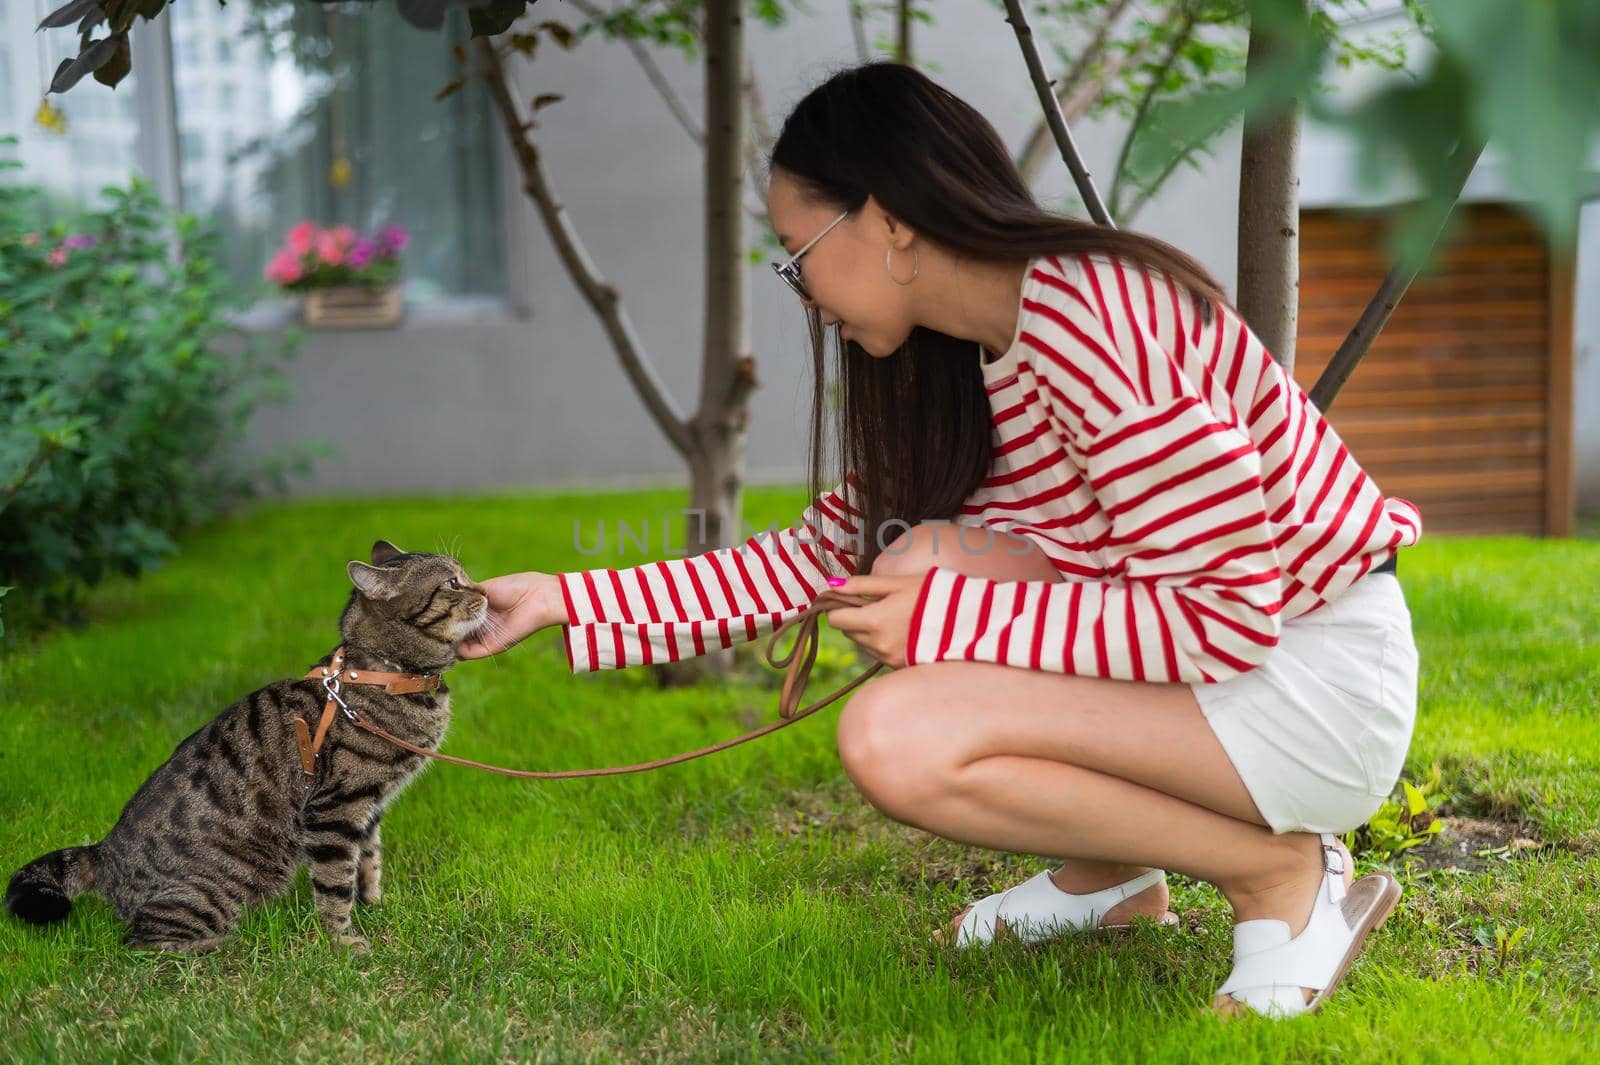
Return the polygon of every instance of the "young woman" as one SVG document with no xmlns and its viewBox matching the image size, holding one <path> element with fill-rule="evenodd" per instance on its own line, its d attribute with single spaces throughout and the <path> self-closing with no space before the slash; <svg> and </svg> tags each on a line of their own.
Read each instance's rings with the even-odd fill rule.
<svg viewBox="0 0 1600 1065">
<path fill-rule="evenodd" d="M 776 268 L 808 309 L 816 358 L 810 478 L 816 498 L 797 529 L 754 537 L 739 547 L 622 570 L 514 574 L 487 581 L 493 623 L 463 657 L 492 653 L 547 625 L 560 624 L 574 672 L 674 659 L 768 634 L 832 582 L 865 604 L 831 609 L 828 621 L 894 670 L 863 687 L 842 710 L 837 739 L 844 768 L 868 800 L 890 817 L 964 843 L 1062 858 L 1060 867 L 965 909 L 941 938 L 963 949 L 1003 932 L 1027 940 L 1124 925 L 1139 916 L 1172 924 L 1163 868 L 1216 884 L 1236 913 L 1234 968 L 1213 1002 L 1218 1011 L 1290 1015 L 1318 1008 L 1400 893 L 1381 873 L 1352 882 L 1350 857 L 1336 835 L 1365 822 L 1397 781 L 1413 727 L 1418 659 L 1393 560 L 1421 531 L 1415 507 L 1383 495 L 1193 259 L 1158 240 L 1049 215 L 1038 207 L 991 126 L 969 106 L 911 68 L 874 63 L 837 74 L 806 96 L 787 119 L 771 156 L 770 217 L 790 260 Z M 820 491 L 830 328 L 841 390 L 837 488 Z"/>
</svg>

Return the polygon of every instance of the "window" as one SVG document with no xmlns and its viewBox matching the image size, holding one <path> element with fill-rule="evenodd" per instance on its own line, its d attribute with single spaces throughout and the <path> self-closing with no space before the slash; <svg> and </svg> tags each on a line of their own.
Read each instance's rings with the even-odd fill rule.
<svg viewBox="0 0 1600 1065">
<path fill-rule="evenodd" d="M 50 129 L 36 123 L 35 114 L 57 64 L 77 51 L 78 37 L 68 30 L 33 31 L 63 0 L 6 0 L 0 4 L 0 135 L 16 134 L 20 143 L 1 152 L 26 166 L 16 180 L 43 186 L 48 217 L 57 219 L 99 202 L 103 186 L 122 186 L 139 170 L 181 191 L 183 208 L 208 217 L 222 230 L 224 265 L 241 284 L 261 286 L 263 269 L 291 226 L 303 219 L 370 232 L 394 222 L 412 233 L 405 255 L 406 297 L 415 302 L 457 295 L 501 295 L 506 290 L 499 131 L 486 90 L 477 82 L 437 103 L 434 94 L 457 75 L 451 45 L 467 41 L 466 16 L 454 9 L 442 32 L 419 31 L 405 23 L 390 5 L 318 5 L 285 0 L 169 4 L 157 24 L 135 24 L 135 69 L 114 91 L 86 77 L 68 93 L 48 98 L 64 121 Z M 169 77 L 177 100 L 177 129 L 140 129 L 140 114 L 165 115 L 158 103 L 141 108 L 139 96 L 159 94 Z M 136 38 L 165 32 L 173 43 L 170 70 L 140 71 L 156 54 Z"/>
<path fill-rule="evenodd" d="M 224 262 L 241 283 L 260 284 L 264 267 L 294 223 L 308 219 L 324 225 L 345 224 L 367 233 L 397 223 L 412 234 L 404 259 L 407 297 L 414 300 L 505 291 L 497 131 L 486 89 L 478 82 L 436 103 L 435 93 L 457 75 L 451 45 L 467 39 L 466 19 L 454 10 L 443 32 L 428 33 L 407 25 L 389 5 L 351 11 L 284 0 L 259 0 L 209 11 L 204 21 L 195 15 L 204 4 L 170 5 L 174 39 L 201 43 L 178 51 L 174 61 L 183 186 L 199 193 L 184 208 L 211 216 L 224 234 Z M 231 143 L 232 151 L 205 150 Z"/>
</svg>

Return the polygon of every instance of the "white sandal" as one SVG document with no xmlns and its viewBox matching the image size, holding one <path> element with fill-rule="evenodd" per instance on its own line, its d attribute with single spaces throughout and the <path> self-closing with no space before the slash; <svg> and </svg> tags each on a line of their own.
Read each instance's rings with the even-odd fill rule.
<svg viewBox="0 0 1600 1065">
<path fill-rule="evenodd" d="M 1234 928 L 1234 968 L 1216 994 L 1233 996 L 1234 1001 L 1263 1016 L 1286 1017 L 1319 1010 L 1347 972 L 1369 933 L 1377 929 L 1393 911 L 1402 893 L 1398 882 L 1386 873 L 1374 873 L 1359 879 L 1347 890 L 1343 881 L 1345 854 L 1333 835 L 1321 834 L 1325 873 L 1305 929 L 1291 939 L 1288 923 L 1273 918 L 1242 921 Z M 1307 1003 L 1303 988 L 1315 992 Z"/>
<path fill-rule="evenodd" d="M 1051 879 L 1049 870 L 1042 872 L 1017 887 L 984 898 L 970 908 L 957 930 L 955 946 L 959 948 L 992 943 L 998 926 L 1002 924 L 1005 933 L 1026 943 L 1042 942 L 1064 932 L 1090 933 L 1131 927 L 1126 924 L 1101 924 L 1101 918 L 1119 903 L 1161 882 L 1166 874 L 1160 869 L 1152 869 L 1124 883 L 1088 894 L 1070 894 L 1059 889 Z M 1159 920 L 1160 924 L 1169 926 L 1178 924 L 1178 916 L 1168 910 Z"/>
</svg>

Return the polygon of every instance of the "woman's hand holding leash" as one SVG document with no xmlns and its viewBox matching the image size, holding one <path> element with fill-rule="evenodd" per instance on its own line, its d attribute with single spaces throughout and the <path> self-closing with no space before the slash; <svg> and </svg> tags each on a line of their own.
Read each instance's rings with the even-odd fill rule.
<svg viewBox="0 0 1600 1065">
<path fill-rule="evenodd" d="M 864 605 L 832 608 L 826 614 L 829 624 L 843 632 L 874 658 L 893 669 L 904 668 L 911 620 L 926 575 L 877 576 L 868 574 L 828 580 L 833 594 L 856 596 Z"/>
</svg>

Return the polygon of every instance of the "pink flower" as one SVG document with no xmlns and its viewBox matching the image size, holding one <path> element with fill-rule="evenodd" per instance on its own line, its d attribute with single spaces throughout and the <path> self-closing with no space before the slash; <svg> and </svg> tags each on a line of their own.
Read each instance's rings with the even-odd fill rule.
<svg viewBox="0 0 1600 1065">
<path fill-rule="evenodd" d="M 47 256 L 47 261 L 54 266 L 59 266 L 64 264 L 67 260 L 70 253 L 69 249 L 64 245 L 56 248 L 49 252 Z"/>
<path fill-rule="evenodd" d="M 316 247 L 317 254 L 323 263 L 332 266 L 339 266 L 344 262 L 346 248 L 331 231 L 325 231 L 317 236 Z"/>
<path fill-rule="evenodd" d="M 288 250 L 297 256 L 304 256 L 312 251 L 318 235 L 318 229 L 314 222 L 308 221 L 304 221 L 292 227 L 287 236 L 286 243 Z"/>
<path fill-rule="evenodd" d="M 63 247 L 74 250 L 81 250 L 94 247 L 98 242 L 96 238 L 90 235 L 68 235 L 63 242 Z"/>
<path fill-rule="evenodd" d="M 302 264 L 299 256 L 289 251 L 280 251 L 265 268 L 265 275 L 267 279 L 281 285 L 293 284 L 304 276 Z"/>
<path fill-rule="evenodd" d="M 350 226 L 342 225 L 327 231 L 343 250 L 347 250 L 356 242 L 356 233 Z"/>
</svg>

